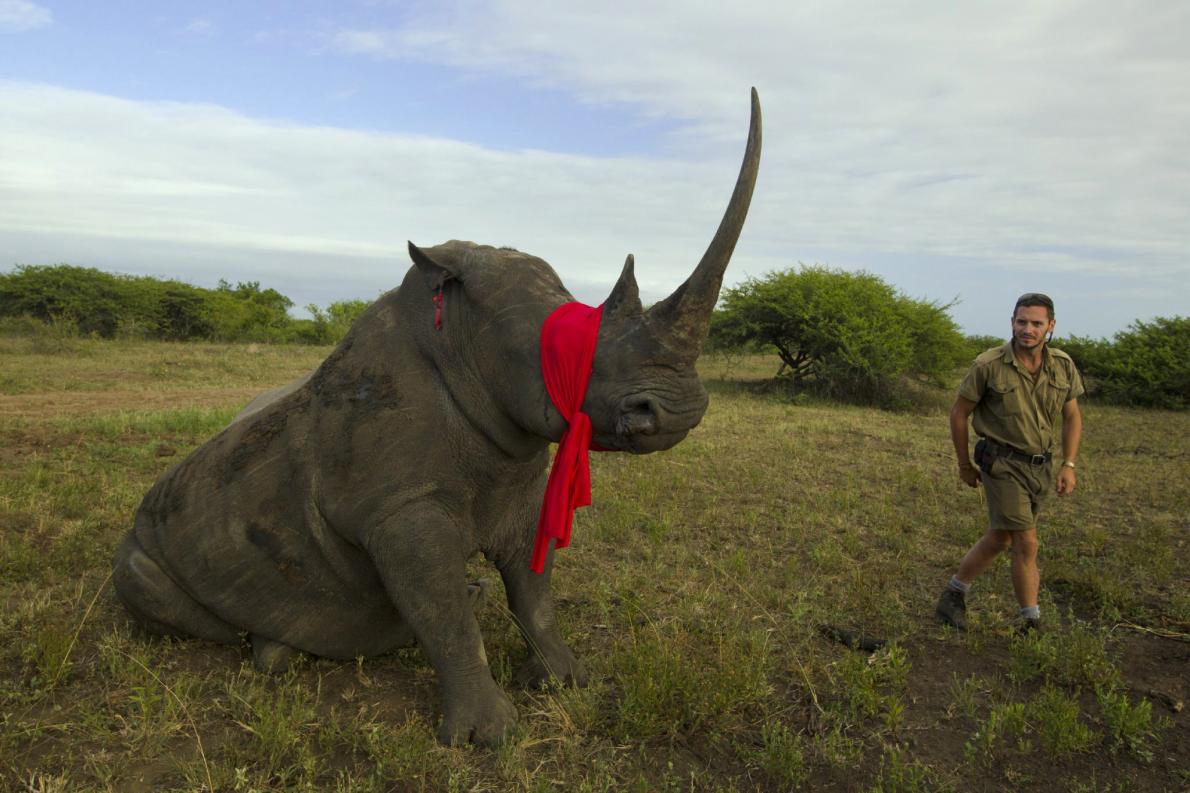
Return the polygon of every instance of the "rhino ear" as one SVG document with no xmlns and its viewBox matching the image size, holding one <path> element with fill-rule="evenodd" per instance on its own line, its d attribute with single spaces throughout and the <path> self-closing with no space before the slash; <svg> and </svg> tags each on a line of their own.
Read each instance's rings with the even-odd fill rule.
<svg viewBox="0 0 1190 793">
<path fill-rule="evenodd" d="M 605 314 L 609 316 L 636 316 L 641 314 L 643 310 L 639 295 L 639 290 L 634 274 L 634 255 L 628 254 L 621 274 L 611 293 L 604 304 Z"/>
<path fill-rule="evenodd" d="M 437 291 L 447 280 L 459 278 L 459 274 L 451 262 L 441 262 L 432 257 L 424 250 L 409 241 L 408 248 L 411 259 L 418 268 L 429 289 Z"/>
</svg>

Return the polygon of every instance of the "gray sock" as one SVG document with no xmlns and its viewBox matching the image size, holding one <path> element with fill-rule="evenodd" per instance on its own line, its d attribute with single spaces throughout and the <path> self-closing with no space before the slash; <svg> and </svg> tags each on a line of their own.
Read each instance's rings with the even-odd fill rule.
<svg viewBox="0 0 1190 793">
<path fill-rule="evenodd" d="M 1033 619 L 1035 620 L 1040 619 L 1040 612 L 1038 604 L 1033 606 L 1023 607 L 1019 609 L 1019 617 L 1026 619 Z"/>
<path fill-rule="evenodd" d="M 965 583 L 953 575 L 947 586 L 950 589 L 964 594 L 968 593 L 971 587 L 971 584 Z"/>
</svg>

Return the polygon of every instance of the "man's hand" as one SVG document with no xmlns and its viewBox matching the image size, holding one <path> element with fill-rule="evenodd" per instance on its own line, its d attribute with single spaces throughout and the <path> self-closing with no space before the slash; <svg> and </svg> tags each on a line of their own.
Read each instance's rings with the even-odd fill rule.
<svg viewBox="0 0 1190 793">
<path fill-rule="evenodd" d="M 1056 488 L 1058 496 L 1066 496 L 1073 492 L 1076 486 L 1076 478 L 1074 469 L 1068 466 L 1063 465 L 1060 469 L 1057 477 Z"/>
<path fill-rule="evenodd" d="M 973 488 L 978 486 L 981 480 L 979 472 L 971 463 L 959 464 L 959 478 L 967 485 Z"/>
</svg>

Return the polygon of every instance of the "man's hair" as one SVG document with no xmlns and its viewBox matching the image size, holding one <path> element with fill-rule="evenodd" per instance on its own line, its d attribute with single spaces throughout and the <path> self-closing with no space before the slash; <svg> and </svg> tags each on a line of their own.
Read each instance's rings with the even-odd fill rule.
<svg viewBox="0 0 1190 793">
<path fill-rule="evenodd" d="M 1013 316 L 1015 317 L 1017 309 L 1023 306 L 1027 307 L 1040 306 L 1046 307 L 1049 319 L 1053 320 L 1055 315 L 1053 302 L 1051 298 L 1045 294 L 1032 292 L 1023 294 L 1017 300 L 1013 312 Z"/>
</svg>

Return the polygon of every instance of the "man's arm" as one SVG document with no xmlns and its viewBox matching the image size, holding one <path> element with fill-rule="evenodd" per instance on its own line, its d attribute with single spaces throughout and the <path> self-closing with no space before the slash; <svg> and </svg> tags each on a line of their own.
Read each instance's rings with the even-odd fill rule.
<svg viewBox="0 0 1190 793">
<path fill-rule="evenodd" d="M 969 448 L 969 438 L 968 421 L 977 403 L 958 395 L 950 413 L 950 432 L 957 459 L 960 479 L 970 487 L 978 486 L 980 479 L 978 470 L 972 465 Z"/>
<path fill-rule="evenodd" d="M 1064 461 L 1058 473 L 1056 487 L 1059 496 L 1066 496 L 1076 488 L 1076 479 L 1074 466 L 1081 441 L 1082 423 L 1080 410 L 1076 399 L 1071 399 L 1064 403 L 1062 412 L 1063 418 L 1062 443 Z"/>
</svg>

